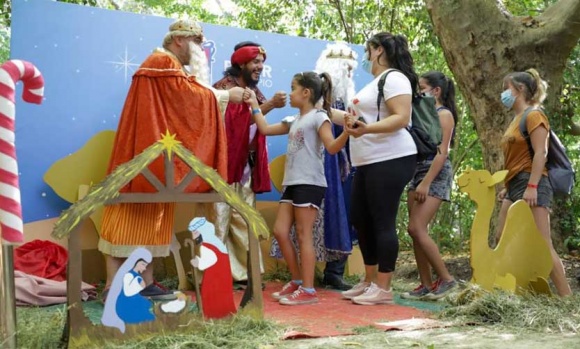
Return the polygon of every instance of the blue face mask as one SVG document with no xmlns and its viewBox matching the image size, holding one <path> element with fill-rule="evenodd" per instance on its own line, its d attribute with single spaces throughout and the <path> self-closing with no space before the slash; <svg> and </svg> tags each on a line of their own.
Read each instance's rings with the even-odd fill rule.
<svg viewBox="0 0 580 349">
<path fill-rule="evenodd" d="M 507 89 L 501 93 L 501 101 L 504 105 L 506 108 L 511 109 L 513 106 L 515 102 L 516 99 L 517 98 L 512 95 L 512 91 L 509 89 Z"/>
<path fill-rule="evenodd" d="M 372 74 L 372 64 L 368 58 L 368 54 L 365 54 L 362 60 L 361 65 L 362 69 L 366 72 L 370 74 Z"/>
</svg>

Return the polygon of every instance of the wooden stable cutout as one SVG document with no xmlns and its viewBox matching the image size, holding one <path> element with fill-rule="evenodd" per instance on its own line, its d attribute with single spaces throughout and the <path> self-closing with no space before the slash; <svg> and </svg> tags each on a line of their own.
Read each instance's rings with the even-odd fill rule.
<svg viewBox="0 0 580 349">
<path fill-rule="evenodd" d="M 132 160 L 119 166 L 87 195 L 62 213 L 54 228 L 53 235 L 58 238 L 68 236 L 68 246 L 69 256 L 67 268 L 67 323 L 63 337 L 71 347 L 88 345 L 92 342 L 91 335 L 97 327 L 101 338 L 95 338 L 96 343 L 106 337 L 130 338 L 132 334 L 143 332 L 154 332 L 158 327 L 165 331 L 181 325 L 171 318 L 163 318 L 163 327 L 157 323 L 158 319 L 152 323 L 131 325 L 135 330 L 122 334 L 116 329 L 94 324 L 84 315 L 81 295 L 82 273 L 82 260 L 79 229 L 80 225 L 98 206 L 125 203 L 150 203 L 189 202 L 206 203 L 225 202 L 237 210 L 247 223 L 249 236 L 248 287 L 238 310 L 257 318 L 263 318 L 263 301 L 259 260 L 259 244 L 258 237 L 267 238 L 270 232 L 263 218 L 255 209 L 244 202 L 229 186 L 213 168 L 206 166 L 170 136 L 166 134 L 163 139 L 152 145 Z M 140 173 L 156 188 L 157 193 L 121 193 L 117 192 Z M 207 193 L 184 193 L 183 191 L 196 176 L 200 176 L 216 191 Z M 174 169 L 171 157 L 176 155 L 191 168 L 180 183 L 174 183 Z M 164 155 L 165 175 L 165 185 L 146 167 L 160 155 Z M 135 172 L 136 167 L 141 170 Z"/>
</svg>

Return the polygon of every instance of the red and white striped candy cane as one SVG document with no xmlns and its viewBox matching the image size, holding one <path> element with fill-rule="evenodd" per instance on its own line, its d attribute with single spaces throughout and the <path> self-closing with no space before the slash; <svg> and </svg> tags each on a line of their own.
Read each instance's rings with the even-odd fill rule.
<svg viewBox="0 0 580 349">
<path fill-rule="evenodd" d="M 30 62 L 19 60 L 10 60 L 0 66 L 0 224 L 2 241 L 8 243 L 23 243 L 23 226 L 17 164 L 15 146 L 15 85 L 21 79 L 24 85 L 22 98 L 25 102 L 40 104 L 43 98 L 44 86 L 43 77 L 37 68 Z"/>
</svg>

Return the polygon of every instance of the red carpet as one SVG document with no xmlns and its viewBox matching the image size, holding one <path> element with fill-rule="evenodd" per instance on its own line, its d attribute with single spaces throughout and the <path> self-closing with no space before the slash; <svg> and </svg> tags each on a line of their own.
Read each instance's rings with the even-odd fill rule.
<svg viewBox="0 0 580 349">
<path fill-rule="evenodd" d="M 285 335 L 286 339 L 295 338 L 322 337 L 354 334 L 354 329 L 358 327 L 374 326 L 379 328 L 390 329 L 398 329 L 383 323 L 400 320 L 429 317 L 429 313 L 411 307 L 394 304 L 370 306 L 355 305 L 351 301 L 343 299 L 338 291 L 317 288 L 319 303 L 311 305 L 291 306 L 281 305 L 271 297 L 272 293 L 280 290 L 283 284 L 279 283 L 268 282 L 264 291 L 264 314 L 266 319 L 274 320 L 290 329 Z M 234 295 L 236 303 L 239 304 L 244 291 L 236 291 Z"/>
</svg>

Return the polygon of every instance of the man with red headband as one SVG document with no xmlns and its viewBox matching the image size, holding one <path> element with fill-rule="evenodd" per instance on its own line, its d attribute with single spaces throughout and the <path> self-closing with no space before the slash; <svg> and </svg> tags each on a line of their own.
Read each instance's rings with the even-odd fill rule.
<svg viewBox="0 0 580 349">
<path fill-rule="evenodd" d="M 258 132 L 256 126 L 251 121 L 252 112 L 248 105 L 228 103 L 225 119 L 228 148 L 228 182 L 249 205 L 255 206 L 255 197 L 257 193 L 267 192 L 271 190 L 267 151 L 265 137 Z M 229 89 L 236 86 L 253 89 L 261 106 L 261 111 L 264 115 L 275 108 L 283 108 L 286 103 L 286 92 L 277 92 L 272 99 L 267 100 L 257 86 L 266 58 L 266 51 L 259 44 L 252 42 L 242 42 L 235 46 L 231 59 L 231 66 L 224 73 L 224 78 L 214 84 L 214 88 L 221 90 Z M 226 245 L 229 253 L 233 279 L 239 284 L 244 284 L 247 279 L 248 228 L 242 217 L 228 205 L 223 203 L 216 203 L 208 214 L 209 220 L 215 222 L 216 234 Z M 260 268 L 263 273 L 263 262 L 260 254 Z"/>
<path fill-rule="evenodd" d="M 215 90 L 208 85 L 209 71 L 205 54 L 201 47 L 203 40 L 202 28 L 197 22 L 189 20 L 179 20 L 171 24 L 163 42 L 163 48 L 158 49 L 148 57 L 134 74 L 120 119 L 109 164 L 108 173 L 112 172 L 116 167 L 129 161 L 160 139 L 166 133 L 175 134 L 178 140 L 208 166 L 213 166 L 225 179 L 227 172 L 227 146 L 221 111 L 228 102 L 241 102 L 244 89 L 239 87 L 223 91 Z M 98 249 L 105 255 L 107 273 L 106 292 L 123 261 L 139 246 L 147 248 L 155 258 L 169 255 L 173 233 L 175 203 L 123 203 L 105 207 Z M 172 297 L 154 283 L 152 267 L 143 271 L 143 278 L 148 286 L 141 292 L 143 296 Z M 151 193 L 157 190 L 142 176 L 138 176 L 120 191 L 132 193 Z M 189 171 L 189 166 L 174 157 L 174 171 L 176 183 L 180 182 Z M 198 177 L 184 191 L 188 193 L 207 192 L 212 188 Z M 148 168 L 162 183 L 164 176 L 163 159 L 158 158 Z"/>
</svg>

